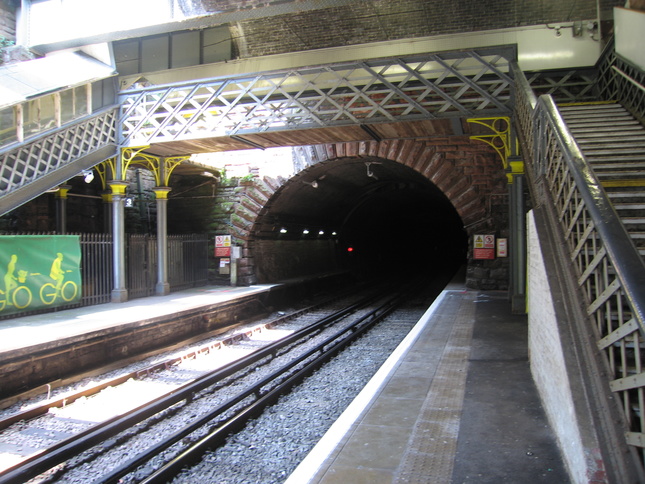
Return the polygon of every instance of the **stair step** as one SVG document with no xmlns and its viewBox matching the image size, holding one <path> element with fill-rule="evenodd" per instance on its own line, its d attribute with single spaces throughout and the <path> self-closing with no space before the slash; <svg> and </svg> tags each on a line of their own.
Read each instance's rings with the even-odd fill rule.
<svg viewBox="0 0 645 484">
<path fill-rule="evenodd" d="M 587 104 L 562 104 L 557 107 L 562 111 L 570 111 L 593 110 L 612 110 L 617 108 L 624 109 L 623 106 L 617 103 L 589 103 Z"/>
<path fill-rule="evenodd" d="M 636 165 L 645 162 L 645 156 L 640 156 L 636 155 L 632 156 L 628 155 L 618 156 L 600 156 L 584 153 L 587 160 L 594 165 L 598 165 L 604 163 L 612 164 L 615 163 L 621 163 L 628 164 L 632 163 Z"/>
<path fill-rule="evenodd" d="M 598 135 L 609 134 L 617 132 L 621 134 L 629 133 L 634 132 L 641 133 L 644 129 L 642 125 L 638 124 L 627 126 L 614 126 L 612 125 L 603 127 L 601 131 L 597 127 L 589 128 L 577 128 L 567 125 L 572 134 L 575 136 L 591 134 Z"/>
<path fill-rule="evenodd" d="M 563 117 L 567 123 L 602 122 L 609 120 L 616 121 L 631 121 L 632 117 L 628 112 L 623 113 L 591 113 L 569 114 L 565 114 Z"/>
<path fill-rule="evenodd" d="M 577 137 L 576 138 L 577 143 L 584 149 L 591 149 L 616 147 L 625 148 L 645 148 L 645 134 L 641 137 L 634 137 L 624 136 L 612 138 L 596 138 L 588 139 Z"/>
<path fill-rule="evenodd" d="M 638 129 L 642 129 L 642 127 L 637 120 L 629 119 L 613 120 L 609 121 L 605 119 L 601 121 L 596 120 L 592 120 L 588 122 L 578 121 L 571 122 L 565 119 L 566 124 L 572 132 L 576 131 L 579 128 L 583 129 L 586 128 L 591 128 L 604 130 L 609 128 L 611 131 L 610 125 L 615 130 L 620 127 L 624 128 L 627 127 L 637 127 Z"/>
<path fill-rule="evenodd" d="M 637 160 L 620 158 L 619 157 L 609 160 L 601 161 L 593 157 L 586 156 L 587 160 L 592 166 L 594 170 L 634 170 L 640 170 L 645 169 L 645 159 L 642 158 Z"/>
<path fill-rule="evenodd" d="M 617 199 L 632 198 L 638 198 L 640 197 L 645 198 L 645 191 L 637 190 L 633 191 L 608 192 L 608 195 L 611 200 Z"/>
<path fill-rule="evenodd" d="M 593 170 L 601 183 L 612 182 L 607 186 L 612 186 L 616 187 L 619 186 L 644 187 L 640 182 L 645 182 L 645 178 L 642 173 L 642 171 L 633 171 L 625 170 L 621 171 L 597 170 Z M 634 182 L 632 183 L 625 183 L 627 182 Z"/>
<path fill-rule="evenodd" d="M 582 150 L 585 155 L 589 152 L 589 156 L 600 155 L 645 155 L 645 146 L 642 147 L 638 146 L 628 147 L 624 147 L 621 145 L 617 145 L 614 147 L 602 145 L 603 146 L 581 146 Z"/>
<path fill-rule="evenodd" d="M 618 109 L 625 109 L 621 104 L 617 103 L 596 103 L 592 104 L 561 104 L 557 107 L 562 111 L 570 112 L 589 111 L 610 111 Z"/>
<path fill-rule="evenodd" d="M 617 211 L 619 210 L 624 211 L 641 210 L 645 210 L 645 202 L 641 203 L 635 202 L 631 202 L 633 203 L 613 203 L 614 207 Z"/>
<path fill-rule="evenodd" d="M 600 179 L 602 185 L 605 190 L 620 189 L 622 190 L 632 188 L 638 188 L 645 187 L 645 179 L 641 176 L 640 178 L 635 176 L 634 177 L 620 178 L 608 178 L 598 175 Z"/>
<path fill-rule="evenodd" d="M 621 219 L 626 226 L 632 225 L 645 224 L 645 217 L 625 217 Z"/>
<path fill-rule="evenodd" d="M 598 131 L 587 133 L 582 133 L 575 136 L 576 140 L 579 144 L 598 143 L 621 143 L 625 142 L 632 143 L 645 143 L 645 128 L 639 132 L 625 133 L 620 131 L 610 132 Z"/>
</svg>

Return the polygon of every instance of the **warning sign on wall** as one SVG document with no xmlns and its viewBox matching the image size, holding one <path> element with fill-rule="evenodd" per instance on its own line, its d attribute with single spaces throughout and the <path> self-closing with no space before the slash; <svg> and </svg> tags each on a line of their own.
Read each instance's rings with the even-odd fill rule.
<svg viewBox="0 0 645 484">
<path fill-rule="evenodd" d="M 215 257 L 230 257 L 231 255 L 231 247 L 215 247 Z"/>
<path fill-rule="evenodd" d="M 215 238 L 215 247 L 230 247 L 231 245 L 231 235 L 216 235 Z"/>
<path fill-rule="evenodd" d="M 495 259 L 495 236 L 488 234 L 474 234 L 473 249 L 473 259 Z"/>
</svg>

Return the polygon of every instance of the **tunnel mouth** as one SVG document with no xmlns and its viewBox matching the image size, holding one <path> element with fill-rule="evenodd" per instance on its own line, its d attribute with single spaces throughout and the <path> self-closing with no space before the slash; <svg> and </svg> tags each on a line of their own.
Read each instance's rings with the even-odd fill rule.
<svg viewBox="0 0 645 484">
<path fill-rule="evenodd" d="M 335 271 L 345 271 L 360 279 L 414 274 L 431 271 L 453 271 L 466 260 L 467 240 L 462 221 L 449 199 L 427 178 L 405 165 L 381 158 L 341 158 L 316 164 L 302 171 L 279 188 L 261 210 L 252 230 L 256 274 L 259 282 L 265 283 Z"/>
</svg>

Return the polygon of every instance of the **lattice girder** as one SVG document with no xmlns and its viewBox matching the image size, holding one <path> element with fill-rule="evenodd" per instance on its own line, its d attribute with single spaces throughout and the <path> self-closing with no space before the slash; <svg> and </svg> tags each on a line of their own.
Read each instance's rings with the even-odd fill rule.
<svg viewBox="0 0 645 484">
<path fill-rule="evenodd" d="M 425 119 L 454 116 L 510 115 L 511 111 L 513 80 L 508 72 L 517 52 L 511 48 L 485 48 L 477 50 L 334 64 L 228 78 L 215 78 L 209 80 L 129 91 L 120 94 L 123 146 L 137 146 L 170 141 L 271 131 Z"/>
<path fill-rule="evenodd" d="M 66 177 L 70 178 L 88 167 L 100 162 L 109 156 L 103 154 L 115 152 L 116 148 L 116 126 L 117 108 L 111 108 L 86 119 L 78 121 L 74 125 L 62 128 L 21 145 L 8 147 L 0 152 L 0 213 L 5 213 L 10 210 L 61 182 Z M 16 194 L 19 190 L 24 193 Z"/>
</svg>

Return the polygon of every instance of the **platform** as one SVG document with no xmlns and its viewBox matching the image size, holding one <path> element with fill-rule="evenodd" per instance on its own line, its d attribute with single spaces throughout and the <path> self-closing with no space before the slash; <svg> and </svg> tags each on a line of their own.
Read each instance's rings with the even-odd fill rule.
<svg viewBox="0 0 645 484">
<path fill-rule="evenodd" d="M 301 290 L 294 284 L 267 284 L 247 287 L 204 287 L 181 291 L 165 296 L 157 296 L 133 300 L 125 303 L 111 303 L 9 319 L 0 322 L 0 406 L 5 407 L 25 398 L 72 382 L 141 358 L 141 355 L 151 355 L 183 343 L 222 333 L 240 321 L 251 319 L 293 297 L 293 292 Z"/>
<path fill-rule="evenodd" d="M 541 405 L 529 370 L 526 316 L 511 314 L 506 293 L 471 291 L 452 283 L 428 310 L 416 326 L 369 383 L 289 478 L 285 484 L 305 484 L 478 483 L 570 483 L 560 452 Z"/>
<path fill-rule="evenodd" d="M 511 315 L 506 293 L 466 290 L 462 283 L 453 281 L 427 311 L 415 327 L 360 394 L 288 479 L 286 484 L 485 483 L 568 483 L 569 479 L 531 377 L 528 359 L 526 315 Z M 0 321 L 0 355 L 23 351 L 56 338 L 69 341 L 79 334 L 115 331 L 119 327 L 174 314 L 190 313 L 206 306 L 223 305 L 240 298 L 273 290 L 271 284 L 247 287 L 208 287 L 116 304 L 108 304 L 10 320 Z"/>
<path fill-rule="evenodd" d="M 164 316 L 224 303 L 243 297 L 268 291 L 278 285 L 272 284 L 264 284 L 245 287 L 219 286 L 207 286 L 180 291 L 167 295 L 135 299 L 124 303 L 111 303 L 63 310 L 54 312 L 9 319 L 0 321 L 0 353 L 17 350 L 29 346 L 34 346 L 54 340 L 62 340 L 88 333 L 92 333 L 123 325 L 146 321 Z"/>
</svg>

